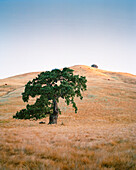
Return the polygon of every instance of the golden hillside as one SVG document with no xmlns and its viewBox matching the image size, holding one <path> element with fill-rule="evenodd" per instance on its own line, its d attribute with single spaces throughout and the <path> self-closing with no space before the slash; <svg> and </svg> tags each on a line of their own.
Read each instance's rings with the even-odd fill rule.
<svg viewBox="0 0 136 170">
<path fill-rule="evenodd" d="M 77 66 L 70 67 L 74 70 L 75 75 L 76 74 L 82 75 L 87 77 L 87 91 L 83 93 L 84 98 L 81 102 L 78 98 L 77 100 L 78 110 L 76 117 L 81 116 L 90 116 L 91 121 L 92 120 L 91 116 L 95 116 L 101 119 L 112 121 L 118 119 L 118 121 L 124 121 L 129 119 L 129 121 L 134 121 L 135 112 L 136 108 L 135 102 L 136 98 L 136 76 L 126 73 L 121 73 L 111 72 L 93 68 L 88 66 L 81 65 L 77 65 Z M 40 72 L 35 72 L 33 73 L 28 73 L 0 80 L 0 113 L 1 118 L 11 118 L 14 113 L 24 107 L 26 105 L 22 102 L 21 95 L 24 89 L 24 85 L 30 80 L 36 77 Z M 62 116 L 66 116 L 67 114 L 71 116 L 75 116 L 73 108 L 68 107 L 61 99 L 60 103 L 60 107 L 62 111 Z M 102 117 L 103 114 L 106 117 Z M 126 115 L 131 114 L 126 117 Z"/>
<path fill-rule="evenodd" d="M 78 110 L 77 114 L 74 113 L 74 109 L 70 106 L 66 105 L 63 100 L 60 100 L 59 105 L 62 112 L 58 119 L 58 125 L 48 125 L 48 117 L 42 120 L 47 123 L 40 126 L 39 121 L 20 120 L 12 119 L 12 117 L 16 112 L 25 107 L 26 103 L 22 103 L 21 94 L 23 92 L 25 84 L 37 76 L 38 72 L 24 74 L 0 80 L 0 158 L 0 168 L 11 169 L 17 168 L 28 169 L 136 169 L 136 163 L 135 159 L 136 153 L 136 76 L 131 74 L 125 73 L 112 72 L 93 68 L 88 66 L 80 65 L 71 67 L 75 74 L 86 76 L 88 81 L 87 84 L 87 90 L 83 94 L 83 100 L 76 99 Z M 30 102 L 34 102 L 33 98 Z"/>
</svg>

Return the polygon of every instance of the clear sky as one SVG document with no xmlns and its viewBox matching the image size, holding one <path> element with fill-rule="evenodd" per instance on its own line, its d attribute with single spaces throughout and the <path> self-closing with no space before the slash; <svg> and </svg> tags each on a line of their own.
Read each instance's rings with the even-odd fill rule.
<svg viewBox="0 0 136 170">
<path fill-rule="evenodd" d="M 97 64 L 100 69 L 125 72 L 136 74 L 136 0 L 0 0 L 0 78 L 3 78 L 23 73 L 37 71 L 43 71 L 76 65 L 78 64 L 91 66 L 93 64 Z"/>
</svg>

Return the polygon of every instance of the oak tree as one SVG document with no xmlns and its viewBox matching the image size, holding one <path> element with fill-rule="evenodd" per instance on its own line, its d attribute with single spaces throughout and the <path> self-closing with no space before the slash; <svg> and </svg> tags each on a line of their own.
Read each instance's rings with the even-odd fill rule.
<svg viewBox="0 0 136 170">
<path fill-rule="evenodd" d="M 86 90 L 86 84 L 87 80 L 85 76 L 74 75 L 73 72 L 74 70 L 67 68 L 63 68 L 63 70 L 55 69 L 51 71 L 41 72 L 36 78 L 31 81 L 30 81 L 25 85 L 25 89 L 23 93 L 22 94 L 22 98 L 24 102 L 29 102 L 27 101 L 31 98 L 29 97 L 36 98 L 36 99 L 35 103 L 31 105 L 27 103 L 26 109 L 23 109 L 16 113 L 17 114 L 13 116 L 13 118 L 22 119 L 39 119 L 44 118 L 48 113 L 49 115 L 49 124 L 57 124 L 58 114 L 61 113 L 60 108 L 59 110 L 58 103 L 60 98 L 65 99 L 66 104 L 68 105 L 71 103 L 75 110 L 75 114 L 77 112 L 77 108 L 76 104 L 74 100 L 75 97 L 80 97 L 81 100 L 83 97 L 81 93 L 82 91 Z"/>
</svg>

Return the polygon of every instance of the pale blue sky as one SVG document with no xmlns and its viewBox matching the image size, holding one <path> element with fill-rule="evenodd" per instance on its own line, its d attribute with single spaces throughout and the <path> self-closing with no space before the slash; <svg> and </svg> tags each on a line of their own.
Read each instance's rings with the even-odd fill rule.
<svg viewBox="0 0 136 170">
<path fill-rule="evenodd" d="M 91 66 L 93 64 L 97 64 L 102 69 L 113 71 L 130 72 L 128 73 L 136 74 L 136 6 L 136 0 L 0 0 L 0 78 L 3 78 L 23 73 L 37 71 L 44 71 L 69 66 L 78 65 L 78 64 Z"/>
</svg>

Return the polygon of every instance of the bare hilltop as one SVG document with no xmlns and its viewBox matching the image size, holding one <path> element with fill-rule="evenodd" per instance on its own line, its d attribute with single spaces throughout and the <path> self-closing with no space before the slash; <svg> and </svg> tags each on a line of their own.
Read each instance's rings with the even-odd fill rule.
<svg viewBox="0 0 136 170">
<path fill-rule="evenodd" d="M 78 112 L 76 115 L 72 106 L 67 106 L 62 99 L 59 102 L 59 106 L 62 112 L 59 116 L 57 125 L 47 125 L 49 117 L 47 117 L 42 120 L 46 124 L 39 124 L 39 121 L 21 120 L 14 119 L 12 118 L 15 113 L 21 109 L 25 108 L 26 103 L 22 102 L 21 93 L 23 92 L 25 84 L 37 76 L 40 72 L 27 73 L 0 80 L 0 169 L 70 169 L 136 169 L 136 76 L 128 73 L 113 72 L 82 65 L 78 65 L 69 68 L 73 69 L 75 74 L 86 76 L 87 80 L 87 90 L 83 94 L 83 100 L 75 99 L 78 108 Z M 34 102 L 34 99 L 31 99 L 30 103 Z"/>
</svg>

